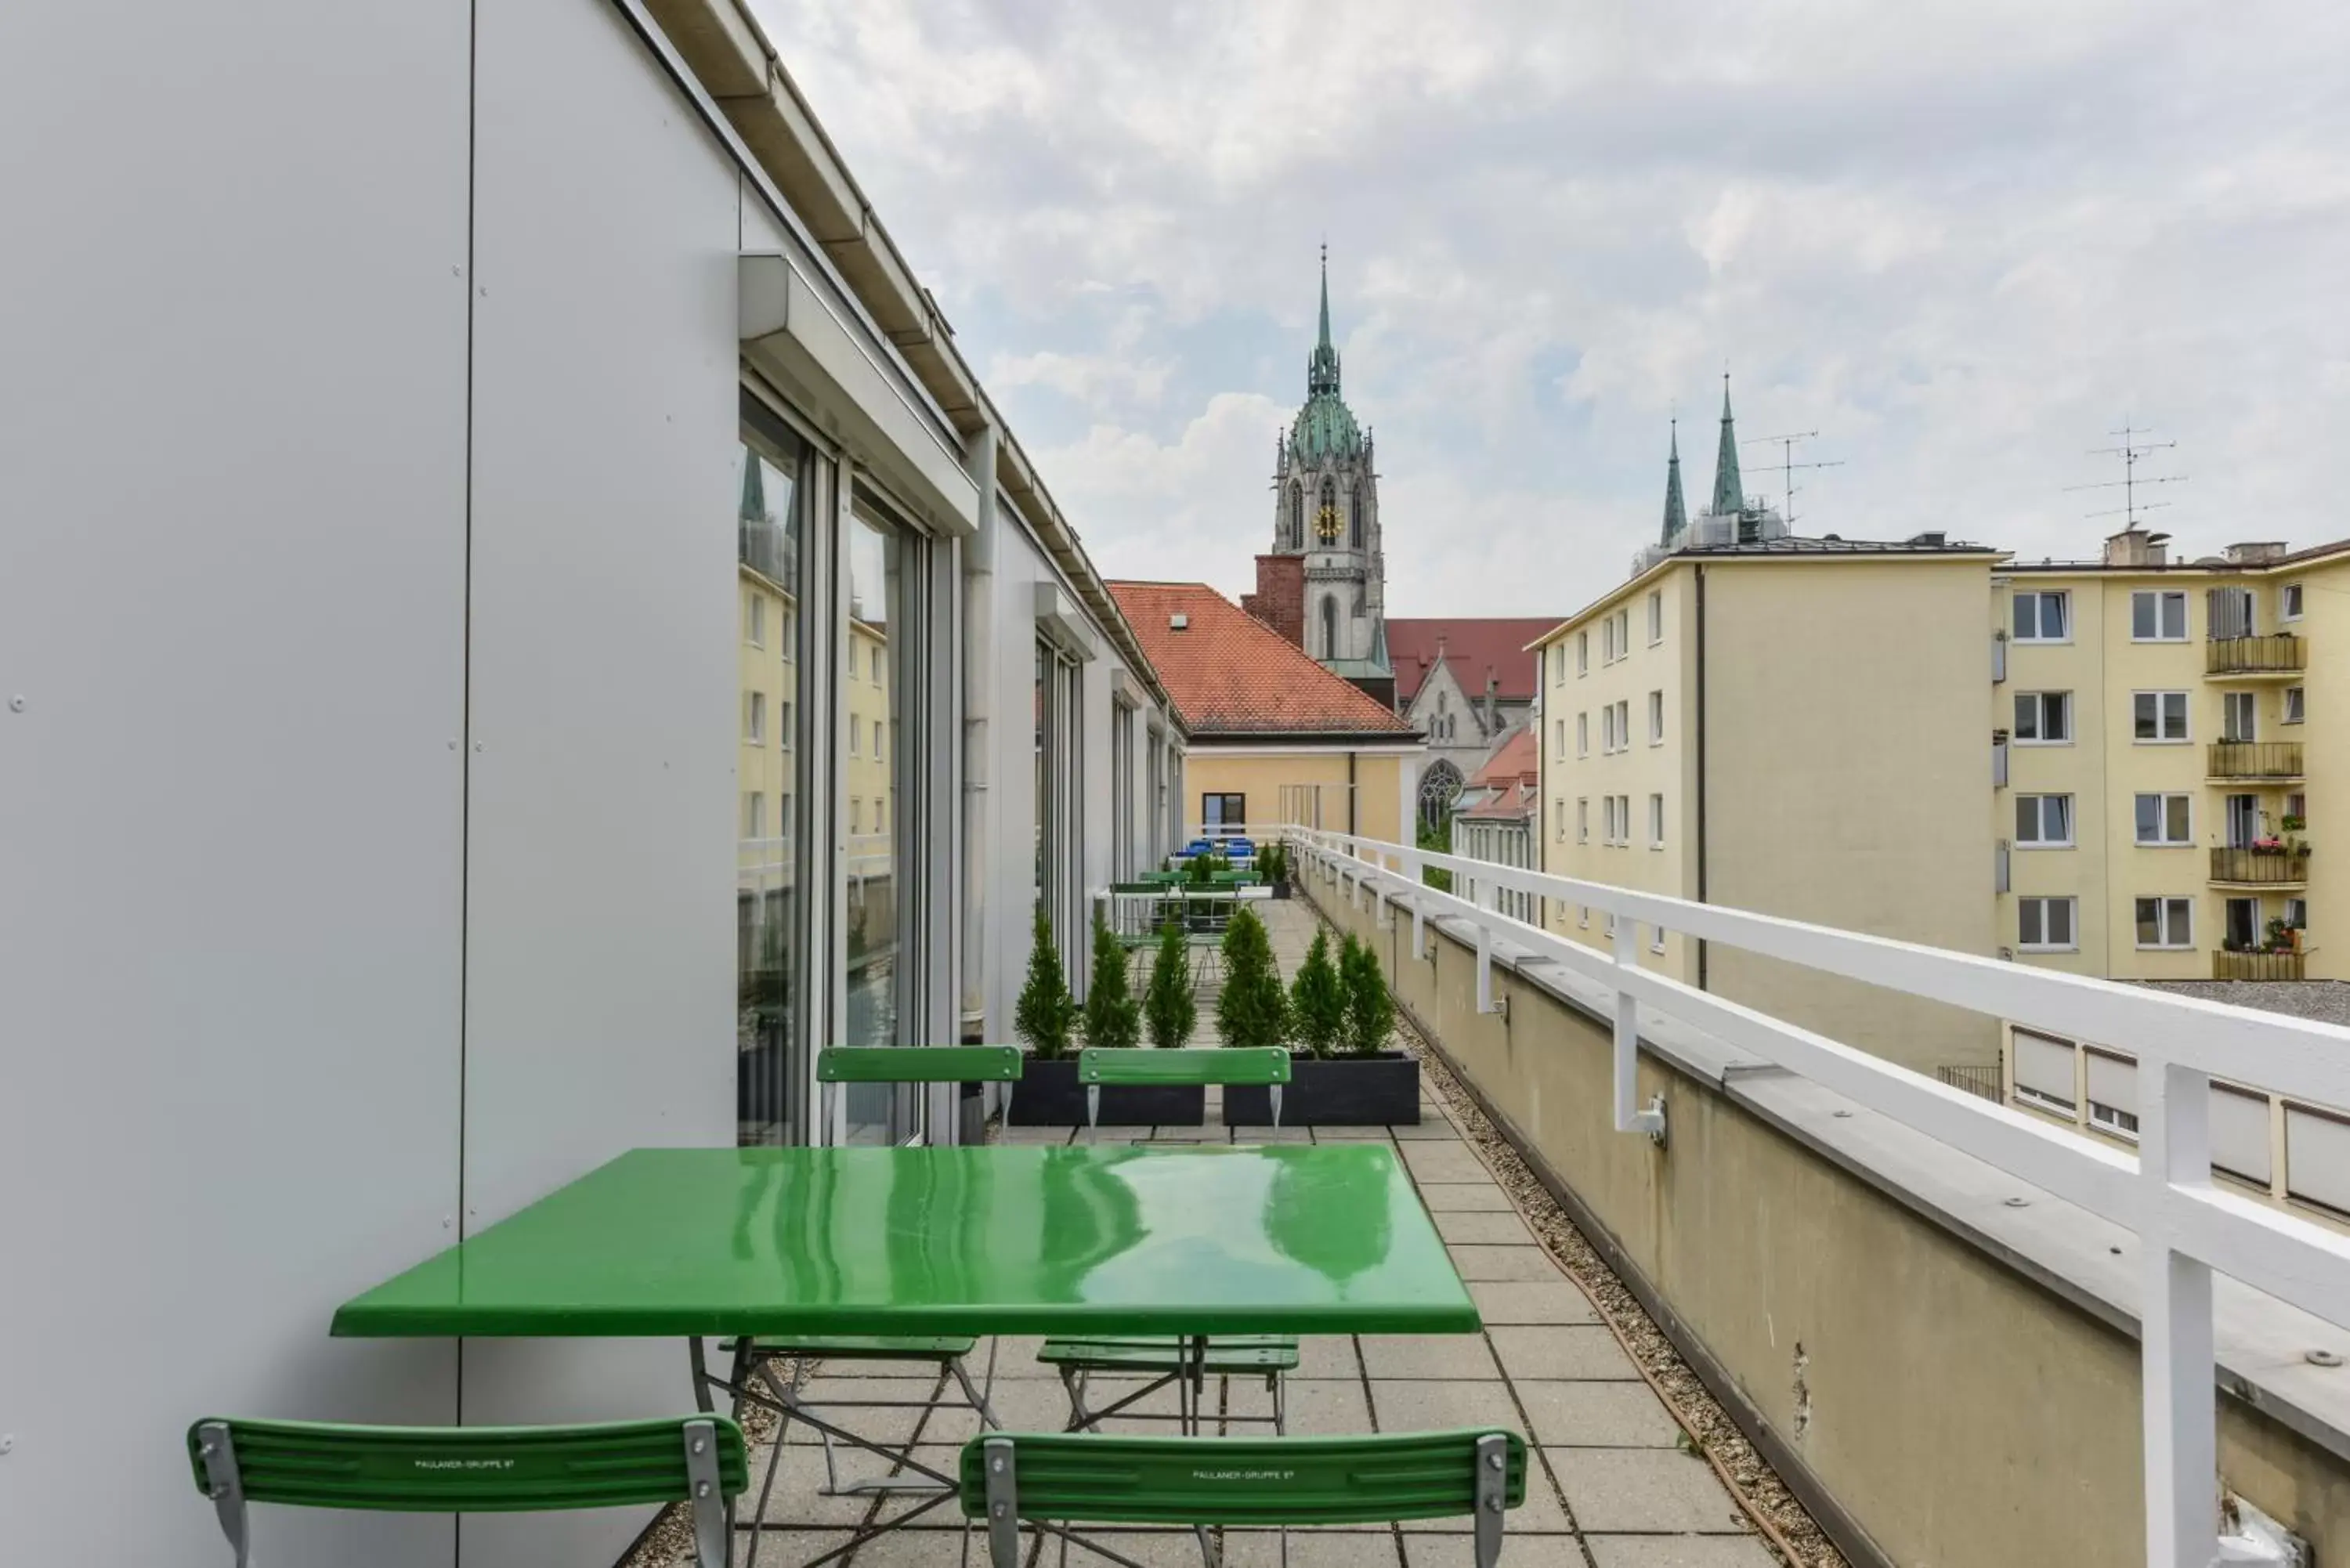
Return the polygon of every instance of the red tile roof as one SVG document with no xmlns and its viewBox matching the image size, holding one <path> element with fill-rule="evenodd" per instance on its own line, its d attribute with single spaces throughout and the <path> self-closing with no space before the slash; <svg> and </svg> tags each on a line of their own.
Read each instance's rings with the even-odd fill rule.
<svg viewBox="0 0 2350 1568">
<path fill-rule="evenodd" d="M 1395 672 L 1399 704 L 1409 706 L 1441 649 L 1464 693 L 1472 701 L 1483 697 L 1488 673 L 1498 678 L 1497 697 L 1503 701 L 1528 701 L 1536 696 L 1538 656 L 1525 646 L 1556 628 L 1566 617 L 1528 618 L 1389 618 L 1386 623 L 1389 657 Z"/>
<path fill-rule="evenodd" d="M 1534 731 L 1529 726 L 1515 730 L 1492 753 L 1469 782 L 1470 787 L 1495 787 L 1524 778 L 1533 778 L 1539 774 L 1539 764 Z"/>
<path fill-rule="evenodd" d="M 1182 719 L 1196 738 L 1222 734 L 1373 736 L 1401 741 L 1417 733 L 1400 716 L 1309 658 L 1304 651 L 1205 584 L 1114 581 L 1107 584 Z M 1174 630 L 1170 620 L 1178 614 L 1189 618 L 1186 629 Z"/>
</svg>

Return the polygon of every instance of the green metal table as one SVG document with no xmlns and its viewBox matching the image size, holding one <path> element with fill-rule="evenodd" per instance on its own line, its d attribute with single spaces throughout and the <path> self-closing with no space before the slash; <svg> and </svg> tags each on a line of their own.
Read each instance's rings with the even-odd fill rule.
<svg viewBox="0 0 2350 1568">
<path fill-rule="evenodd" d="M 344 1336 L 693 1336 L 833 1333 L 922 1334 L 1017 1333 L 1075 1335 L 1477 1332 L 1480 1316 L 1391 1147 L 1371 1143 L 1315 1145 L 641 1149 L 628 1153 L 341 1306 L 330 1332 Z"/>
</svg>

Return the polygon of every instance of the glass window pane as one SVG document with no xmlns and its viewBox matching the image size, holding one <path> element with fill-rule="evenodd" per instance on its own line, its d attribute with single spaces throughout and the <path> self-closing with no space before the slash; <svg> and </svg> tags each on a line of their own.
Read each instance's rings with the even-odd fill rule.
<svg viewBox="0 0 2350 1568">
<path fill-rule="evenodd" d="M 2166 829 L 2165 836 L 2168 842 L 2187 843 L 2190 836 L 2189 823 L 2191 798 L 2186 795 L 2172 795 L 2165 798 Z"/>
<path fill-rule="evenodd" d="M 2027 946 L 2040 945 L 2042 941 L 2042 899 L 2024 898 L 2018 901 L 2019 925 L 2019 941 Z"/>
<path fill-rule="evenodd" d="M 2034 796 L 2020 795 L 2016 797 L 2016 836 L 2018 841 L 2027 843 L 2036 841 L 2039 836 L 2039 798 Z"/>
<path fill-rule="evenodd" d="M 2016 738 L 2020 740 L 2033 740 L 2038 739 L 2040 705 L 2037 694 L 2017 693 L 2014 701 L 2014 723 Z"/>
<path fill-rule="evenodd" d="M 2157 595 L 2140 591 L 2132 595 L 2133 638 L 2144 639 L 2155 638 L 2158 632 Z"/>
<path fill-rule="evenodd" d="M 2049 940 L 2054 945 L 2066 947 L 2074 945 L 2073 924 L 2074 902 L 2068 898 L 2048 899 L 2048 920 Z"/>
<path fill-rule="evenodd" d="M 2165 721 L 2165 738 L 2182 739 L 2187 735 L 2187 694 L 2183 692 L 2164 693 L 2162 699 Z M 2248 706 L 2250 699 L 2248 693 L 2246 697 Z"/>
<path fill-rule="evenodd" d="M 794 646 L 803 534 L 801 518 L 813 455 L 785 429 L 760 418 L 755 433 L 737 447 L 738 584 L 756 635 L 738 651 L 745 732 L 738 739 L 738 774 L 743 802 L 737 852 L 737 1136 L 743 1144 L 778 1143 L 793 1137 L 805 1114 L 800 1088 L 807 1074 L 797 1033 L 801 988 L 800 907 L 793 851 L 793 803 L 802 795 L 792 733 L 800 669 Z M 772 713 L 775 744 L 764 744 Z"/>
<path fill-rule="evenodd" d="M 2135 796 L 2135 815 L 2136 836 L 2140 842 L 2154 842 L 2161 836 L 2161 796 L 2141 794 Z"/>
<path fill-rule="evenodd" d="M 842 546 L 847 597 L 841 643 L 844 674 L 864 678 L 841 681 L 838 699 L 848 736 L 868 735 L 874 744 L 847 747 L 845 791 L 856 804 L 840 871 L 845 895 L 841 950 L 846 969 L 845 1011 L 836 1044 L 852 1046 L 904 1044 L 904 899 L 891 823 L 900 822 L 902 749 L 897 731 L 905 671 L 904 542 L 896 528 L 859 509 L 852 513 Z M 912 1134 L 912 1094 L 890 1085 L 855 1085 L 843 1087 L 849 1141 L 896 1141 Z"/>
<path fill-rule="evenodd" d="M 2136 693 L 2133 699 L 2135 737 L 2141 740 L 2158 739 L 2158 702 L 2155 695 L 2150 693 Z"/>
<path fill-rule="evenodd" d="M 2069 694 L 2051 692 L 2043 695 L 2043 738 L 2053 742 L 2069 739 Z"/>
<path fill-rule="evenodd" d="M 2135 900 L 2137 943 L 2142 946 L 2157 946 L 2161 942 L 2160 919 L 2160 899 L 2141 898 Z"/>
<path fill-rule="evenodd" d="M 2020 639 L 2028 639 L 2036 635 L 2037 613 L 2033 595 L 2019 593 L 2014 596 L 2012 603 L 2014 635 Z"/>
</svg>

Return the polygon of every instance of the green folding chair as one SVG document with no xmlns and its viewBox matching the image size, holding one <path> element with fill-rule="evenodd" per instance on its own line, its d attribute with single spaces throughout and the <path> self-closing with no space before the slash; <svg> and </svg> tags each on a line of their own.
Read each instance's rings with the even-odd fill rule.
<svg viewBox="0 0 2350 1568">
<path fill-rule="evenodd" d="M 1208 1530 L 1213 1526 L 1276 1529 L 1471 1516 L 1476 1568 L 1497 1568 L 1506 1512 L 1524 1502 L 1526 1445 L 1517 1434 L 1495 1428 L 1356 1437 L 1228 1438 L 983 1434 L 962 1449 L 960 1502 L 966 1519 L 985 1521 L 993 1568 L 1020 1568 L 1020 1523 L 1079 1544 L 1125 1568 L 1144 1566 L 1066 1528 L 1069 1523 L 1190 1525 L 1210 1568 L 1219 1561 Z"/>
<path fill-rule="evenodd" d="M 1058 1372 L 1071 1405 L 1069 1432 L 1097 1430 L 1101 1422 L 1118 1416 L 1130 1420 L 1174 1421 L 1186 1434 L 1198 1435 L 1207 1421 L 1201 1397 L 1206 1377 L 1216 1377 L 1226 1392 L 1233 1376 L 1262 1377 L 1271 1400 L 1269 1415 L 1234 1415 L 1227 1407 L 1218 1418 L 1225 1425 L 1263 1425 L 1285 1435 L 1285 1376 L 1295 1372 L 1300 1363 L 1299 1340 L 1294 1335 L 1210 1335 L 1190 1340 L 1178 1336 L 1128 1336 L 1046 1339 L 1036 1358 Z M 1141 1386 L 1124 1391 L 1100 1409 L 1087 1403 L 1095 1381 L 1138 1381 Z M 1174 1415 L 1138 1411 L 1133 1407 L 1171 1384 L 1178 1392 L 1178 1408 Z"/>
<path fill-rule="evenodd" d="M 1080 1051 L 1078 1076 L 1087 1092 L 1088 1133 L 1097 1138 L 1100 1096 L 1103 1085 L 1193 1086 L 1267 1086 L 1273 1126 L 1279 1127 L 1283 1087 L 1292 1079 L 1292 1061 L 1288 1052 L 1279 1047 L 1237 1048 L 1110 1049 L 1087 1047 Z"/>
<path fill-rule="evenodd" d="M 515 1428 L 391 1428 L 315 1422 L 204 1418 L 191 1426 L 187 1441 L 197 1488 L 212 1500 L 240 1568 L 252 1563 L 248 1507 L 255 1502 L 326 1509 L 443 1513 L 542 1511 L 685 1502 L 691 1512 L 699 1568 L 728 1568 L 732 1502 L 748 1485 L 746 1449 L 741 1429 L 725 1417 L 700 1416 L 611 1423 Z"/>
<path fill-rule="evenodd" d="M 992 1364 L 983 1385 L 975 1384 L 964 1362 L 976 1347 L 975 1335 L 906 1336 L 828 1334 L 741 1337 L 721 1345 L 731 1356 L 731 1372 L 723 1377 L 702 1374 L 706 1383 L 729 1394 L 738 1411 L 748 1403 L 776 1414 L 775 1459 L 763 1482 L 748 1544 L 754 1563 L 789 1425 L 795 1420 L 816 1433 L 824 1456 L 826 1496 L 927 1494 L 931 1501 L 889 1522 L 893 1529 L 951 1497 L 954 1479 L 915 1459 L 910 1448 L 874 1441 L 829 1417 L 837 1412 L 885 1409 L 972 1409 L 985 1427 L 1000 1427 L 987 1397 L 993 1383 Z M 845 1141 L 846 1085 L 853 1084 L 918 1085 L 993 1081 L 1006 1085 L 1007 1101 L 1022 1073 L 1024 1056 L 1014 1045 L 827 1048 L 816 1058 L 822 1116 L 837 1144 Z M 931 1368 L 936 1380 L 928 1399 L 805 1398 L 805 1389 L 816 1363 L 828 1359 L 869 1361 Z M 835 1441 L 889 1461 L 889 1475 L 843 1481 Z M 777 1374 L 777 1363 L 790 1362 L 788 1376 Z M 948 1397 L 950 1380 L 962 1397 Z"/>
</svg>

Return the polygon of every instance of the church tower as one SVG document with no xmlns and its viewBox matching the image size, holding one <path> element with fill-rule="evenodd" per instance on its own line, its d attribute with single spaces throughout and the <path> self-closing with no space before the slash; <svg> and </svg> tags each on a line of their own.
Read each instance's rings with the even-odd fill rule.
<svg viewBox="0 0 2350 1568">
<path fill-rule="evenodd" d="M 1275 509 L 1272 556 L 1292 558 L 1280 575 L 1297 584 L 1298 607 L 1267 606 L 1276 625 L 1295 614 L 1296 639 L 1310 656 L 1384 702 L 1393 702 L 1394 682 L 1385 628 L 1384 572 L 1372 437 L 1357 422 L 1341 395 L 1340 360 L 1331 337 L 1326 245 L 1323 252 L 1318 337 L 1307 367 L 1307 397 L 1285 435 L 1278 439 L 1274 484 Z M 1261 587 L 1268 576 L 1260 565 Z"/>
</svg>

